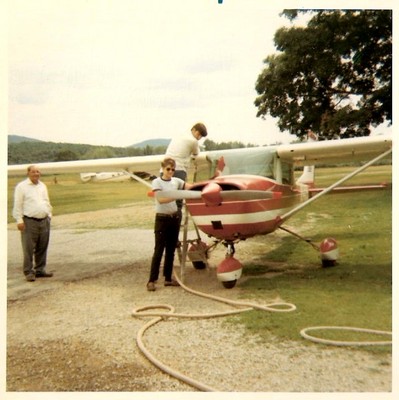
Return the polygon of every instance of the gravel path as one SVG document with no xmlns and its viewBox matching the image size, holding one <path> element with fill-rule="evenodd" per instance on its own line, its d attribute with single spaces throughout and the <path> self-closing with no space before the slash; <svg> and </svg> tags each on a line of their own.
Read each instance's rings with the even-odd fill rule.
<svg viewBox="0 0 399 400">
<path fill-rule="evenodd" d="M 49 270 L 55 271 L 55 277 L 30 283 L 25 282 L 21 273 L 21 253 L 19 235 L 12 224 L 8 228 L 7 392 L 196 392 L 196 389 L 158 370 L 139 351 L 135 342 L 138 331 L 150 319 L 132 317 L 131 313 L 134 308 L 153 304 L 171 304 L 180 313 L 208 313 L 231 310 L 230 306 L 195 296 L 179 288 L 164 287 L 159 284 L 157 292 L 147 292 L 145 287 L 153 244 L 152 230 L 130 229 L 86 230 L 74 228 L 74 216 L 54 218 L 49 257 Z M 194 320 L 170 319 L 161 322 L 149 330 L 144 337 L 145 343 L 160 360 L 171 367 L 222 392 L 290 392 L 338 392 L 390 392 L 392 387 L 392 361 L 390 356 L 349 349 L 329 347 L 306 343 L 273 341 L 265 344 L 236 324 L 228 324 L 224 318 Z M 240 297 L 239 285 L 232 290 L 226 290 L 217 282 L 214 269 L 199 271 L 189 267 L 184 280 L 188 286 L 214 294 L 235 299 Z M 243 255 L 249 243 L 243 243 Z"/>
</svg>

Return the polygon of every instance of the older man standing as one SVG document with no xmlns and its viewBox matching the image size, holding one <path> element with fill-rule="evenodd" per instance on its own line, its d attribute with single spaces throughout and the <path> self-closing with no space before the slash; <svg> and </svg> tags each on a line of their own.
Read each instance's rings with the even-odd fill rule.
<svg viewBox="0 0 399 400">
<path fill-rule="evenodd" d="M 50 202 L 46 185 L 40 181 L 40 171 L 36 166 L 32 165 L 27 168 L 27 179 L 17 184 L 14 194 L 14 201 L 13 216 L 16 220 L 18 229 L 21 233 L 21 239 L 23 251 L 23 272 L 28 282 L 32 282 L 39 278 L 53 277 L 52 273 L 46 272 L 47 252 L 50 234 L 50 224 L 52 208 Z"/>
</svg>

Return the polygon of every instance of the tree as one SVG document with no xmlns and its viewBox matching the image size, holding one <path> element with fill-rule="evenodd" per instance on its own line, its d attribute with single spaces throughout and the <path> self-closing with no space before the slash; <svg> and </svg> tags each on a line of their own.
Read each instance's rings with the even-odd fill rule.
<svg viewBox="0 0 399 400">
<path fill-rule="evenodd" d="M 232 149 L 250 147 L 255 147 L 255 145 L 250 143 L 249 143 L 245 145 L 244 143 L 238 141 L 230 142 L 225 142 L 217 143 L 209 139 L 206 139 L 203 145 L 205 149 L 205 151 L 212 151 L 219 150 Z"/>
<path fill-rule="evenodd" d="M 83 159 L 94 159 L 111 158 L 115 157 L 115 153 L 114 148 L 113 148 L 109 146 L 96 146 L 89 148 L 89 150 L 80 158 Z"/>
<path fill-rule="evenodd" d="M 77 154 L 71 150 L 67 149 L 66 149 L 58 152 L 55 157 L 54 161 L 58 162 L 59 161 L 70 161 L 77 160 L 78 158 Z"/>
<path fill-rule="evenodd" d="M 302 138 L 310 128 L 323 138 L 363 136 L 369 135 L 371 126 L 377 126 L 385 122 L 392 123 L 392 10 L 328 10 L 314 11 L 284 10 L 282 14 L 292 21 L 301 13 L 311 13 L 306 27 L 280 28 L 275 34 L 274 39 L 278 54 L 269 55 L 264 62 L 266 67 L 258 77 L 256 84 L 257 97 L 254 104 L 258 107 L 257 117 L 265 118 L 268 114 L 278 119 L 278 125 L 281 131 L 285 130 Z"/>
</svg>

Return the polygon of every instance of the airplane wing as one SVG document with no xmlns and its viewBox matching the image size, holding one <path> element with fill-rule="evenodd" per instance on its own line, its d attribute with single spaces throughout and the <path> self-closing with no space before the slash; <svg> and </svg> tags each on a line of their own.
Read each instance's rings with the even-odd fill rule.
<svg viewBox="0 0 399 400">
<path fill-rule="evenodd" d="M 155 155 L 153 156 L 141 156 L 103 159 L 68 161 L 57 162 L 39 163 L 35 164 L 40 168 L 42 174 L 74 173 L 91 172 L 109 172 L 126 171 L 130 173 L 139 171 L 143 171 L 157 175 L 159 174 L 160 166 L 164 156 L 162 155 Z M 8 166 L 8 175 L 26 175 L 28 164 L 21 165 L 14 165 Z"/>
<path fill-rule="evenodd" d="M 346 162 L 368 160 L 387 151 L 392 148 L 392 139 L 391 135 L 375 135 L 377 136 L 360 137 L 349 139 L 343 139 L 302 143 L 278 146 L 277 151 L 278 157 L 283 161 L 289 162 L 298 165 L 306 166 L 324 163 L 341 163 Z"/>
<path fill-rule="evenodd" d="M 220 171 L 223 175 L 232 174 L 249 174 L 275 178 L 276 159 L 289 164 L 302 165 L 314 165 L 322 163 L 339 163 L 369 159 L 391 149 L 392 145 L 392 136 L 379 135 L 357 138 L 292 144 L 203 152 L 196 158 L 195 166 L 194 181 L 207 180 L 217 170 L 219 165 L 223 165 L 224 170 Z M 44 174 L 95 172 L 115 172 L 122 171 L 132 174 L 139 172 L 144 172 L 158 176 L 160 168 L 164 155 L 152 155 L 150 156 L 142 156 L 102 159 L 40 163 L 36 164 Z M 21 165 L 8 165 L 8 175 L 26 175 L 28 164 Z"/>
</svg>

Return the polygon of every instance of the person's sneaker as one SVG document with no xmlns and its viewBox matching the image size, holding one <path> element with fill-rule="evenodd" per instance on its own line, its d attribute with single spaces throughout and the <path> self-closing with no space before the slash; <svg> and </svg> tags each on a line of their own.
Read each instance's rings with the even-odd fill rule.
<svg viewBox="0 0 399 400">
<path fill-rule="evenodd" d="M 35 281 L 36 278 L 34 273 L 29 273 L 31 274 L 26 275 L 26 280 L 29 282 L 31 282 Z"/>
<path fill-rule="evenodd" d="M 175 280 L 171 280 L 173 281 L 165 281 L 164 286 L 174 286 L 176 287 L 181 285 Z"/>
<path fill-rule="evenodd" d="M 150 291 L 155 291 L 156 289 L 154 282 L 148 282 L 147 285 L 147 290 Z"/>
<path fill-rule="evenodd" d="M 38 278 L 48 278 L 53 276 L 53 273 L 49 272 L 42 271 L 44 272 L 36 272 L 35 277 Z"/>
</svg>

